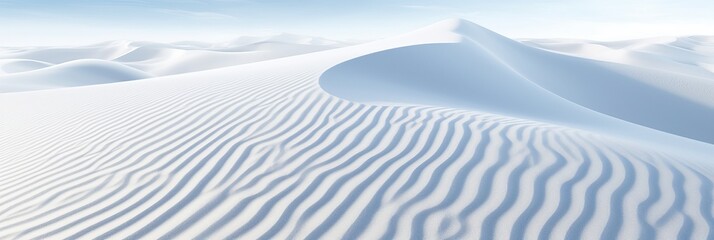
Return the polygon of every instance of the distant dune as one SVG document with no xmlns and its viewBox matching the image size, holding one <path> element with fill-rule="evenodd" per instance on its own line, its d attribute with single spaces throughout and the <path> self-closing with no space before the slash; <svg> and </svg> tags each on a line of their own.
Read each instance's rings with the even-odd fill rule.
<svg viewBox="0 0 714 240">
<path fill-rule="evenodd" d="M 0 92 L 14 92 L 79 86 L 100 84 L 193 72 L 256 62 L 342 47 L 349 44 L 318 38 L 287 34 L 265 37 L 243 37 L 231 42 L 213 44 L 194 42 L 180 42 L 171 44 L 147 42 L 115 41 L 80 47 L 42 47 L 7 49 L 0 51 Z M 49 70 L 41 70 L 54 65 L 61 65 Z"/>
<path fill-rule="evenodd" d="M 85 60 L 76 60 L 23 72 L 19 73 L 0 76 L 0 92 L 8 92 L 38 90 L 67 87 L 81 86 L 110 83 L 140 79 L 150 77 L 150 75 L 142 71 L 117 63 L 109 61 L 84 59 Z M 24 62 L 31 63 L 41 66 L 41 63 L 35 62 Z"/>
<path fill-rule="evenodd" d="M 714 239 L 714 229 L 714 76 L 711 71 L 712 38 L 698 37 L 607 43 L 570 40 L 512 40 L 470 22 L 453 18 L 404 35 L 351 46 L 326 40 L 283 35 L 274 41 L 250 38 L 219 46 L 187 42 L 168 45 L 134 42 L 114 42 L 78 49 L 4 51 L 0 67 L 0 114 L 0 239 L 553 239 Z"/>
</svg>

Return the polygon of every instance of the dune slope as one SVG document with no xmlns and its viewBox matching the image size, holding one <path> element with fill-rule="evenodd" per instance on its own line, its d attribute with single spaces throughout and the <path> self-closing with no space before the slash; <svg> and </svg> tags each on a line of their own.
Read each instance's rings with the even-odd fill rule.
<svg viewBox="0 0 714 240">
<path fill-rule="evenodd" d="M 648 142 L 552 123 L 568 117 L 533 120 L 554 108 L 537 103 L 582 109 L 582 116 L 606 116 L 524 75 L 514 73 L 481 49 L 461 42 L 466 36 L 453 29 L 464 21 L 448 21 L 415 33 L 362 45 L 227 68 L 120 83 L 43 91 L 0 94 L 0 210 L 0 238 L 254 239 L 584 239 L 708 239 L 713 238 L 714 165 L 705 155 L 685 155 L 672 148 L 652 146 Z M 694 146 L 692 151 L 714 152 L 714 146 L 649 129 L 674 145 Z M 470 62 L 487 64 L 489 70 L 461 65 L 438 65 L 443 50 Z M 421 75 L 435 74 L 439 69 L 463 72 L 463 76 L 483 76 L 470 81 L 448 71 L 441 82 Z M 415 72 L 390 72 L 390 68 L 378 68 L 384 63 L 423 67 Z M 523 100 L 506 98 L 477 88 L 488 87 L 507 96 L 528 96 Z M 372 84 L 374 92 L 371 96 L 361 84 Z M 465 47 L 470 51 L 449 52 L 450 48 Z M 363 75 L 354 79 L 344 76 L 348 73 Z M 355 87 L 351 96 L 342 87 Z M 503 83 L 493 80 L 504 75 Z M 364 69 L 384 71 L 364 73 Z"/>
</svg>

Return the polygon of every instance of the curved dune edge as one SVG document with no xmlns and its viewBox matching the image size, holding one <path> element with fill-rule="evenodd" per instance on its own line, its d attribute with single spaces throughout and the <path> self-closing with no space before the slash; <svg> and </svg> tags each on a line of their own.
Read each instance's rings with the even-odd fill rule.
<svg viewBox="0 0 714 240">
<path fill-rule="evenodd" d="M 320 84 L 327 92 L 345 99 L 364 103 L 429 105 L 456 108 L 463 108 L 579 126 L 597 126 L 601 129 L 612 128 L 622 132 L 617 121 L 624 121 L 714 145 L 714 128 L 709 119 L 714 119 L 714 80 L 690 76 L 685 73 L 668 72 L 628 65 L 602 62 L 549 52 L 527 46 L 465 21 L 446 21 L 422 30 L 436 36 L 452 35 L 455 40 L 436 43 L 426 43 L 389 48 L 359 56 L 336 65 L 325 72 L 320 80 Z"/>
<path fill-rule="evenodd" d="M 344 100 L 324 92 L 318 83 L 324 70 L 345 58 L 354 58 L 350 50 L 336 50 L 274 61 L 143 81 L 46 91 L 0 95 L 1 108 L 0 163 L 0 238 L 34 239 L 38 238 L 221 239 L 377 239 L 470 239 L 537 238 L 568 239 L 594 238 L 613 239 L 706 239 L 714 237 L 712 205 L 714 169 L 711 163 L 692 160 L 678 154 L 582 130 L 524 119 L 451 108 L 419 106 L 378 106 Z"/>
</svg>

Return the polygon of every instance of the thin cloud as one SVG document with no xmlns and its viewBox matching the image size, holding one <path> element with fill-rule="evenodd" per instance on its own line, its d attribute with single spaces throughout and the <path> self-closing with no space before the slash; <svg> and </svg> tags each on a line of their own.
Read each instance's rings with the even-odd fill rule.
<svg viewBox="0 0 714 240">
<path fill-rule="evenodd" d="M 462 9 L 452 7 L 436 5 L 403 5 L 400 7 L 421 11 L 426 11 L 435 12 L 443 14 L 447 14 L 453 17 L 461 17 L 465 18 L 472 17 L 479 15 L 479 11 L 465 11 Z"/>
<path fill-rule="evenodd" d="M 217 20 L 234 20 L 238 19 L 237 17 L 230 15 L 214 12 L 189 11 L 184 10 L 172 9 L 160 9 L 158 11 L 163 13 L 192 18 L 202 19 Z"/>
<path fill-rule="evenodd" d="M 442 6 L 436 5 L 402 5 L 403 8 L 413 9 L 420 10 L 439 11 L 451 11 L 458 10 L 457 8 L 451 7 Z"/>
</svg>

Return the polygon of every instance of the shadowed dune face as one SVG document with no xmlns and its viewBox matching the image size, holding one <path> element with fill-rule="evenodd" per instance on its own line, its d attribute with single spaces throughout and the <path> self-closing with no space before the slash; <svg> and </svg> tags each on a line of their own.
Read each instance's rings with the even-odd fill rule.
<svg viewBox="0 0 714 240">
<path fill-rule="evenodd" d="M 463 34 L 461 42 L 453 43 L 418 45 L 391 49 L 359 57 L 340 64 L 326 71 L 321 78 L 320 84 L 327 92 L 349 100 L 367 103 L 406 104 L 423 104 L 448 107 L 457 107 L 558 122 L 565 122 L 582 125 L 609 124 L 609 120 L 599 120 L 598 114 L 604 114 L 633 123 L 704 142 L 714 143 L 714 124 L 709 123 L 714 117 L 714 80 L 620 64 L 603 62 L 548 52 L 523 45 L 486 30 L 463 23 L 454 28 L 455 33 Z"/>
<path fill-rule="evenodd" d="M 581 121 L 589 121 L 581 115 L 588 115 L 582 108 L 569 102 L 531 82 L 514 69 L 507 65 L 487 49 L 467 42 L 457 43 L 433 44 L 412 46 L 392 49 L 356 58 L 340 64 L 326 71 L 321 77 L 320 84 L 325 91 L 339 97 L 353 101 L 366 103 L 427 105 L 462 108 L 542 119 Z"/>
</svg>

